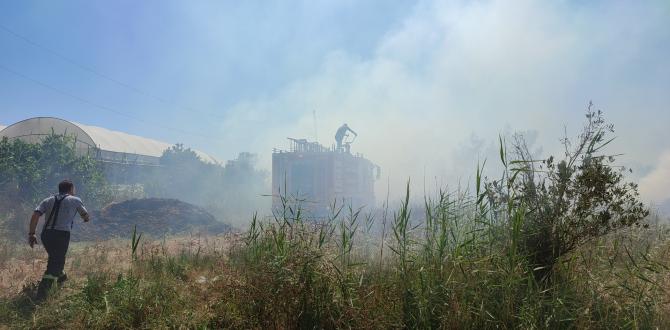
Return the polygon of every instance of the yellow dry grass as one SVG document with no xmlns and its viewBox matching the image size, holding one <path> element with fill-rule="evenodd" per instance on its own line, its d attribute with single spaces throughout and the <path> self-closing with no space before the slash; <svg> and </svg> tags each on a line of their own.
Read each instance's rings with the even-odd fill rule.
<svg viewBox="0 0 670 330">
<path fill-rule="evenodd" d="M 71 243 L 68 252 L 65 269 L 69 279 L 65 289 L 77 287 L 85 280 L 87 274 L 96 273 L 125 273 L 131 266 L 131 258 L 130 239 L 113 239 L 104 241 Z M 47 254 L 42 245 L 37 245 L 31 249 L 27 243 L 21 244 L 5 242 L 0 245 L 0 299 L 12 297 L 20 293 L 24 286 L 39 281 L 46 267 L 47 259 Z M 184 236 L 166 237 L 159 239 L 148 239 L 142 238 L 138 252 L 139 258 L 148 258 L 152 256 L 173 256 L 181 253 L 225 256 L 231 245 L 239 240 L 239 234 L 206 235 L 193 234 Z"/>
</svg>

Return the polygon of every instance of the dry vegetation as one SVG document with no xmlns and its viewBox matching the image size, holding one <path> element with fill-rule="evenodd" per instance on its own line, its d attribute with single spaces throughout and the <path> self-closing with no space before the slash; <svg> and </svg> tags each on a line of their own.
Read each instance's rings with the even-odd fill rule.
<svg viewBox="0 0 670 330">
<path fill-rule="evenodd" d="M 625 181 L 624 172 L 614 164 L 614 158 L 598 152 L 612 140 L 606 134 L 614 129 L 589 107 L 584 132 L 573 142 L 565 138 L 566 157 L 562 160 L 533 161 L 522 140 L 515 142 L 512 160 L 501 137 L 500 158 L 505 168 L 501 180 L 487 180 L 478 167 L 473 192 L 440 192 L 435 196 L 426 196 L 423 205 L 411 207 L 409 185 L 403 200 L 371 215 L 333 203 L 328 219 L 306 220 L 299 201 L 279 195 L 282 204 L 269 219 L 254 218 L 245 234 L 212 237 L 192 236 L 150 241 L 132 232 L 132 239 L 72 245 L 66 269 L 72 280 L 41 304 L 32 303 L 30 293 L 44 266 L 44 252 L 8 243 L 0 245 L 1 284 L 0 323 L 8 328 L 118 329 L 123 328 L 224 328 L 242 329 L 430 328 L 541 328 L 670 329 L 670 228 L 656 221 L 639 201 L 636 185 Z"/>
<path fill-rule="evenodd" d="M 68 255 L 66 270 L 70 278 L 58 293 L 39 305 L 33 302 L 32 293 L 44 270 L 46 262 L 46 253 L 39 246 L 32 250 L 26 245 L 4 244 L 0 250 L 2 254 L 0 276 L 0 328 L 87 328 L 94 327 L 110 328 L 138 326 L 137 319 L 127 324 L 123 322 L 128 317 L 132 318 L 140 315 L 129 315 L 124 305 L 113 299 L 132 299 L 133 294 L 144 294 L 147 285 L 166 294 L 180 292 L 174 299 L 159 299 L 164 296 L 155 296 L 156 307 L 163 313 L 168 305 L 192 309 L 193 313 L 197 313 L 198 305 L 181 305 L 178 298 L 187 297 L 195 299 L 199 292 L 190 290 L 206 284 L 213 270 L 225 264 L 230 246 L 239 240 L 237 233 L 217 236 L 192 235 L 141 241 L 137 251 L 138 259 L 133 261 L 130 240 L 114 240 L 91 243 L 72 243 Z M 88 314 L 98 306 L 90 305 L 88 299 L 107 301 L 104 315 L 109 317 L 95 320 L 81 318 L 87 315 L 99 319 L 100 315 Z M 159 317 L 153 322 L 143 321 L 145 325 L 165 325 Z M 177 317 L 172 321 L 188 325 L 187 319 Z M 117 286 L 128 284 L 130 280 L 135 286 L 121 288 Z M 115 314 L 109 309 L 110 300 L 114 305 Z M 152 313 L 147 309 L 139 314 Z M 109 293 L 122 295 L 108 297 Z M 135 308 L 144 308 L 149 306 L 139 305 Z M 165 283 L 164 290 L 159 288 Z M 177 315 L 164 315 L 172 317 Z"/>
<path fill-rule="evenodd" d="M 94 273 L 122 273 L 127 271 L 131 268 L 132 262 L 129 240 L 116 239 L 112 240 L 93 242 L 72 242 L 69 249 L 66 267 L 66 271 L 72 280 L 66 288 L 71 287 L 86 279 L 87 275 Z M 0 298 L 7 299 L 16 296 L 27 286 L 40 280 L 46 267 L 47 255 L 42 246 L 36 246 L 33 250 L 27 244 L 19 244 L 10 241 L 0 242 Z M 139 245 L 138 255 L 146 256 L 172 256 L 195 253 L 211 255 L 225 255 L 230 245 L 238 239 L 236 234 L 214 236 L 196 235 L 188 235 L 176 237 L 166 237 L 161 240 L 142 240 Z"/>
<path fill-rule="evenodd" d="M 468 205 L 454 200 L 448 203 L 450 213 L 432 213 L 442 217 L 446 235 L 439 237 L 440 231 L 402 226 L 410 211 L 404 207 L 377 220 L 343 209 L 337 216 L 320 225 L 303 221 L 296 211 L 285 212 L 284 217 L 255 222 L 245 235 L 175 237 L 170 239 L 140 241 L 134 262 L 130 240 L 116 240 L 91 244 L 77 243 L 72 246 L 66 269 L 72 280 L 46 302 L 35 306 L 19 288 L 39 279 L 45 257 L 40 249 L 31 250 L 25 246 L 3 247 L 3 256 L 14 255 L 3 259 L 0 323 L 9 328 L 248 328 L 569 328 L 667 328 L 670 324 L 670 276 L 670 232 L 665 226 L 635 227 L 592 240 L 561 260 L 550 286 L 538 284 L 523 257 L 510 254 L 505 240 L 473 240 L 469 229 L 456 231 L 456 222 L 467 218 Z M 372 221 L 387 222 L 386 232 L 369 231 Z"/>
</svg>

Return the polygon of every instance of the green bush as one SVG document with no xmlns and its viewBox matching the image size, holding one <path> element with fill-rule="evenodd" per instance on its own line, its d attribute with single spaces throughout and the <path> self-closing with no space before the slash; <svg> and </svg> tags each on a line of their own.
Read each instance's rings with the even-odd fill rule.
<svg viewBox="0 0 670 330">
<path fill-rule="evenodd" d="M 205 207 L 220 220 L 228 222 L 239 222 L 232 225 L 247 224 L 246 219 L 249 215 L 260 208 L 269 207 L 269 202 L 259 196 L 266 191 L 267 183 L 267 172 L 256 168 L 256 156 L 249 153 L 240 153 L 237 159 L 228 161 L 225 165 L 221 164 L 214 164 L 203 162 L 194 151 L 180 144 L 176 144 L 163 152 L 159 162 L 161 166 L 156 168 L 141 179 L 145 187 L 145 193 L 150 196 L 169 198 L 174 198 Z"/>
<path fill-rule="evenodd" d="M 614 131 L 613 125 L 607 124 L 601 111 L 597 111 L 589 104 L 583 129 L 576 139 L 566 137 L 562 140 L 565 151 L 564 159 L 557 160 L 552 156 L 545 160 L 534 160 L 522 136 L 517 135 L 513 144 L 512 160 L 508 160 L 507 150 L 501 141 L 500 155 L 505 168 L 503 179 L 487 183 L 487 191 L 491 207 L 498 220 L 511 223 L 514 235 L 519 237 L 518 249 L 529 261 L 537 280 L 543 282 L 551 280 L 551 271 L 560 258 L 589 240 L 632 225 L 637 225 L 650 214 L 640 200 L 636 183 L 625 182 L 624 168 L 616 165 L 616 155 L 605 153 L 606 148 L 614 139 L 611 135 Z"/>
<path fill-rule="evenodd" d="M 24 142 L 19 139 L 10 140 L 5 137 L 0 140 L 0 211 L 0 219 L 5 220 L 4 229 L 9 231 L 14 236 L 17 232 L 24 233 L 24 226 L 32 209 L 44 198 L 57 192 L 57 184 L 64 179 L 71 179 L 76 185 L 77 193 L 89 207 L 96 208 L 106 204 L 111 200 L 111 193 L 104 177 L 101 164 L 94 158 L 89 155 L 77 155 L 75 147 L 76 141 L 74 137 L 53 134 L 43 138 L 40 143 L 32 144 Z"/>
<path fill-rule="evenodd" d="M 650 229 L 636 225 L 646 213 L 637 201 L 634 186 L 625 183 L 621 172 L 595 154 L 605 142 L 599 113 L 588 117 L 587 129 L 577 150 L 582 155 L 559 166 L 543 163 L 544 173 L 537 170 L 531 158 L 508 160 L 505 145 L 501 142 L 501 158 L 507 168 L 502 179 L 487 184 L 480 167 L 477 171 L 474 194 L 441 191 L 437 196 L 426 196 L 422 207 L 411 208 L 409 186 L 395 210 L 388 207 L 376 217 L 333 203 L 331 216 L 321 222 L 306 221 L 300 201 L 281 195 L 283 207 L 267 220 L 254 217 L 247 234 L 224 256 L 192 254 L 137 256 L 127 274 L 90 276 L 82 288 L 71 294 L 61 293 L 31 314 L 15 302 L 0 304 L 0 315 L 14 327 L 75 328 L 292 328 L 319 329 L 350 328 L 378 329 L 409 328 L 430 329 L 557 328 L 669 328 L 667 273 L 670 269 L 670 242 L 667 228 L 657 224 Z M 381 222 L 381 232 L 371 230 L 374 220 Z"/>
</svg>

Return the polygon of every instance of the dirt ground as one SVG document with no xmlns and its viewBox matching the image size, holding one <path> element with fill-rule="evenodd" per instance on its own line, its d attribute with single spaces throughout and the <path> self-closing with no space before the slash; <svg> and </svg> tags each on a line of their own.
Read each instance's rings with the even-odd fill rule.
<svg viewBox="0 0 670 330">
<path fill-rule="evenodd" d="M 231 226 L 218 220 L 204 208 L 175 199 L 145 198 L 143 199 L 135 199 L 109 204 L 101 210 L 91 212 L 92 220 L 91 224 L 79 224 L 73 228 L 71 238 L 72 242 L 109 240 L 115 238 L 128 238 L 136 226 L 138 232 L 152 233 L 155 237 L 183 235 L 190 233 L 199 232 L 217 235 L 233 231 Z"/>
<path fill-rule="evenodd" d="M 105 241 L 89 242 L 72 242 L 68 251 L 65 269 L 69 279 L 64 286 L 64 290 L 75 287 L 85 281 L 87 274 L 102 272 L 120 273 L 129 269 L 132 260 L 131 249 L 131 244 L 129 240 L 114 239 Z M 47 255 L 42 245 L 37 245 L 31 249 L 27 243 L 21 244 L 2 242 L 0 246 L 0 299 L 10 297 L 20 293 L 25 286 L 40 280 L 46 267 Z M 142 238 L 137 253 L 139 258 L 148 258 L 154 255 L 178 255 L 182 253 L 197 254 L 195 253 L 224 255 L 235 242 L 239 242 L 241 235 L 234 233 L 217 235 L 202 235 L 196 234 L 168 237 L 161 239 L 148 239 Z"/>
</svg>

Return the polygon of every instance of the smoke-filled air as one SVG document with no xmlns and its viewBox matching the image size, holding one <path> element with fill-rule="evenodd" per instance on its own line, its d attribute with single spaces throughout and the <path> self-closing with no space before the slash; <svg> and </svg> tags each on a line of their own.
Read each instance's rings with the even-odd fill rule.
<svg viewBox="0 0 670 330">
<path fill-rule="evenodd" d="M 409 328 L 413 329 L 532 328 L 611 328 L 660 329 L 670 327 L 670 5 L 665 1 L 436 1 L 130 1 L 98 2 L 68 0 L 59 2 L 27 1 L 0 4 L 0 328 L 116 329 L 211 328 L 258 329 Z"/>
</svg>

